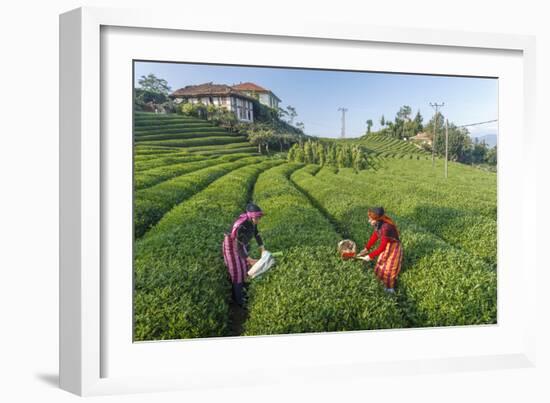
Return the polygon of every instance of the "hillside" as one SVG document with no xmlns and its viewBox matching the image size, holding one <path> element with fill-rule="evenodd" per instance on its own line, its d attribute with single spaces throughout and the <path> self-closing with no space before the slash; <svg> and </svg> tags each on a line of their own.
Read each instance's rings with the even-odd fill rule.
<svg viewBox="0 0 550 403">
<path fill-rule="evenodd" d="M 497 231 L 496 174 L 482 171 L 457 163 L 449 163 L 449 179 L 443 178 L 443 161 L 437 160 L 434 169 L 427 154 L 408 143 L 372 136 L 358 141 L 382 159 L 378 168 L 359 171 L 347 168 L 337 170 L 312 164 L 290 163 L 281 158 L 261 156 L 241 138 L 212 126 L 208 122 L 177 116 L 137 114 L 135 121 L 135 194 L 134 215 L 135 237 L 134 284 L 135 340 L 159 340 L 234 335 L 235 323 L 230 309 L 231 289 L 221 252 L 222 237 L 251 199 L 267 213 L 258 226 L 268 250 L 283 252 L 275 267 L 251 283 L 249 290 L 248 315 L 238 327 L 247 335 L 482 324 L 496 323 L 496 237 Z M 350 238 L 362 246 L 373 232 L 367 218 L 367 208 L 380 205 L 396 221 L 404 249 L 403 266 L 394 295 L 387 294 L 373 272 L 373 262 L 341 261 L 335 250 L 338 240 Z M 250 254 L 258 258 L 258 249 L 254 245 Z"/>
</svg>

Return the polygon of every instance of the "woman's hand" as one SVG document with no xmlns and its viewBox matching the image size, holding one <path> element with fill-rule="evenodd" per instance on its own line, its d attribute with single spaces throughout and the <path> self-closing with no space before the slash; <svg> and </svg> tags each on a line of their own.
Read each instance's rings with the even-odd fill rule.
<svg viewBox="0 0 550 403">
<path fill-rule="evenodd" d="M 258 260 L 248 257 L 246 259 L 247 263 L 251 266 L 253 266 Z"/>
<path fill-rule="evenodd" d="M 368 251 L 366 248 L 362 250 L 356 255 L 359 257 L 365 256 L 368 252 Z"/>
</svg>

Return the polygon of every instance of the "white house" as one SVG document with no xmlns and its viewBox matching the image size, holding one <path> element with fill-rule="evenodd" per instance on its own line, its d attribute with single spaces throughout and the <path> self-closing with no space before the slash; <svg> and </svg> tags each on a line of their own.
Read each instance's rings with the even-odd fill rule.
<svg viewBox="0 0 550 403">
<path fill-rule="evenodd" d="M 198 85 L 190 85 L 179 89 L 173 92 L 170 96 L 177 103 L 187 102 L 195 104 L 200 102 L 206 105 L 212 104 L 218 106 L 223 106 L 228 110 L 234 112 L 238 120 L 246 122 L 254 122 L 253 104 L 256 99 L 229 86 L 222 84 L 214 84 L 210 82 Z"/>
<path fill-rule="evenodd" d="M 258 99 L 259 102 L 274 109 L 278 109 L 279 104 L 281 101 L 273 92 L 258 85 L 250 82 L 246 82 L 244 83 L 240 83 L 232 86 L 232 88 L 242 93 Z"/>
</svg>

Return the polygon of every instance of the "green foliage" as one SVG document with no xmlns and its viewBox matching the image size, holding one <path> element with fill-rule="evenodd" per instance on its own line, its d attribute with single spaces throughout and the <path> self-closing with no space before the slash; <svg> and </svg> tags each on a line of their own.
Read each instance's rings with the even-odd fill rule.
<svg viewBox="0 0 550 403">
<path fill-rule="evenodd" d="M 180 109 L 181 113 L 185 116 L 192 117 L 196 117 L 201 119 L 205 119 L 207 115 L 207 106 L 201 102 L 195 103 L 185 102 L 180 105 Z"/>
<path fill-rule="evenodd" d="M 156 184 L 174 177 L 189 173 L 225 162 L 231 162 L 243 158 L 247 154 L 230 154 L 230 155 L 214 158 L 204 159 L 193 162 L 187 161 L 174 164 L 165 165 L 147 170 L 137 172 L 134 176 L 134 189 L 138 190 L 150 187 Z"/>
<path fill-rule="evenodd" d="M 249 318 L 244 325 L 246 334 L 272 334 L 408 327 L 484 324 L 496 322 L 496 176 L 461 164 L 449 163 L 449 180 L 443 177 L 442 161 L 436 160 L 436 170 L 425 158 L 427 154 L 409 142 L 374 133 L 358 141 L 305 141 L 291 145 L 285 161 L 236 152 L 244 149 L 251 153 L 250 144 L 227 132 L 222 137 L 235 139 L 232 143 L 178 147 L 166 145 L 174 141 L 203 140 L 214 128 L 211 122 L 187 116 L 136 113 L 134 118 L 136 139 L 134 155 L 135 185 L 135 289 L 134 300 L 136 340 L 156 340 L 228 335 L 230 285 L 220 251 L 223 234 L 251 197 L 267 212 L 259 225 L 268 250 L 283 252 L 275 267 L 250 284 Z M 372 233 L 365 211 L 373 205 L 383 205 L 398 225 L 405 253 L 396 295 L 387 295 L 371 270 L 373 264 L 339 260 L 335 250 L 336 242 L 343 238 L 355 239 L 360 246 Z M 169 141 L 148 142 L 148 136 L 172 136 Z M 377 169 L 364 169 L 365 160 Z M 279 142 L 276 131 L 271 146 Z M 244 134 L 251 127 L 243 124 Z M 490 150 L 485 153 L 485 160 L 490 158 Z M 301 167 L 307 162 L 319 164 Z"/>
<path fill-rule="evenodd" d="M 228 163 L 224 163 L 206 168 L 159 183 L 151 187 L 144 189 L 135 192 L 134 209 L 134 229 L 136 238 L 140 237 L 152 226 L 160 220 L 165 213 L 184 200 L 192 196 L 207 186 L 215 180 L 235 169 L 239 168 L 245 165 L 259 162 L 261 158 L 255 157 L 251 157 Z"/>
<path fill-rule="evenodd" d="M 158 340 L 220 336 L 228 333 L 228 301 L 230 293 L 230 285 L 220 252 L 223 233 L 231 224 L 233 219 L 241 212 L 250 196 L 250 191 L 257 175 L 264 170 L 281 163 L 276 161 L 266 161 L 259 164 L 247 166 L 234 170 L 204 190 L 167 213 L 156 227 L 143 238 L 136 242 L 135 253 L 135 297 L 134 301 L 135 319 L 135 340 Z"/>
<path fill-rule="evenodd" d="M 210 145 L 222 145 L 227 144 L 240 143 L 244 146 L 247 142 L 245 137 L 229 136 L 223 135 L 225 136 L 200 137 L 188 138 L 181 138 L 166 140 L 153 140 L 141 141 L 141 144 L 148 145 L 158 145 L 162 146 L 183 147 L 205 146 Z"/>
<path fill-rule="evenodd" d="M 341 238 L 329 222 L 288 179 L 288 175 L 301 166 L 300 164 L 286 164 L 267 171 L 260 175 L 254 190 L 255 199 L 267 213 L 260 223 L 260 230 L 270 250 L 284 250 L 283 257 L 279 259 L 276 267 L 252 282 L 250 289 L 249 318 L 246 323 L 245 335 L 373 329 L 399 327 L 403 325 L 395 300 L 384 293 L 381 287 L 371 274 L 365 273 L 357 262 L 342 262 L 337 255 L 335 245 Z M 318 170 L 314 165 L 307 169 Z"/>
<path fill-rule="evenodd" d="M 156 93 L 162 94 L 166 96 L 169 94 L 170 88 L 166 80 L 164 79 L 158 78 L 153 74 L 149 74 L 146 76 L 141 76 L 138 83 L 143 90 Z"/>
<path fill-rule="evenodd" d="M 169 99 L 168 96 L 170 89 L 166 80 L 158 78 L 153 74 L 150 74 L 146 76 L 142 76 L 138 81 L 139 87 L 134 89 L 134 105 L 137 111 L 143 109 L 147 103 L 158 105 L 163 104 L 162 109 L 172 109 L 173 107 L 172 103 Z"/>
<path fill-rule="evenodd" d="M 414 216 L 400 215 L 384 204 L 388 213 L 397 223 L 405 251 L 402 272 L 398 280 L 398 295 L 402 311 L 411 326 L 429 326 L 434 325 L 494 323 L 496 319 L 496 274 L 493 267 L 482 260 L 457 248 L 415 223 Z M 355 180 L 372 174 L 371 170 L 350 177 L 351 171 L 341 170 L 337 176 L 325 168 L 314 176 L 304 170 L 296 171 L 290 178 L 319 205 L 337 226 L 344 237 L 354 239 L 360 244 L 366 242 L 372 231 L 366 214 L 368 207 L 381 204 L 383 192 L 376 193 L 377 184 L 369 186 Z M 387 197 L 405 199 L 404 195 L 409 195 L 408 200 L 414 203 L 415 187 L 412 183 L 409 193 L 386 189 Z M 496 239 L 496 235 L 483 234 L 482 237 L 491 241 Z M 464 225 L 455 229 L 455 233 L 466 232 Z M 428 206 L 421 206 L 423 210 L 429 210 Z M 431 203 L 438 202 L 432 196 Z M 393 183 L 387 185 L 392 188 Z"/>
<path fill-rule="evenodd" d="M 353 167 L 358 170 L 367 169 L 369 165 L 368 161 L 368 157 L 365 149 L 359 145 L 337 144 L 334 142 L 326 144 L 321 142 L 309 140 L 300 145 L 295 143 L 287 157 L 288 161 L 299 162 L 304 162 L 308 164 L 330 165 L 340 167 Z"/>
</svg>

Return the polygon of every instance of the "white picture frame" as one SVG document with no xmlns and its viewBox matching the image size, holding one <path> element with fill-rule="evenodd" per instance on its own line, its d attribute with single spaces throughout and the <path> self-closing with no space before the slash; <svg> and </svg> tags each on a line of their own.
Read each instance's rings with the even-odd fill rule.
<svg viewBox="0 0 550 403">
<path fill-rule="evenodd" d="M 535 294 L 527 291 L 527 279 L 536 276 L 536 254 L 519 258 L 506 248 L 512 245 L 507 234 L 502 234 L 500 228 L 512 228 L 510 212 L 519 205 L 536 205 L 534 92 L 535 88 L 535 40 L 528 36 L 376 27 L 309 21 L 296 25 L 249 21 L 245 27 L 231 19 L 194 16 L 190 18 L 147 10 L 124 10 L 97 8 L 81 8 L 61 15 L 60 22 L 60 382 L 61 388 L 80 395 L 95 395 L 272 383 L 368 376 L 381 370 L 404 374 L 446 371 L 530 367 L 535 363 Z M 115 144 L 101 135 L 110 129 L 102 103 L 104 56 L 102 33 L 111 28 L 141 30 L 144 36 L 162 33 L 192 33 L 195 38 L 212 34 L 249 38 L 256 43 L 293 43 L 304 48 L 316 40 L 332 47 L 373 45 L 381 48 L 393 46 L 402 49 L 469 52 L 481 58 L 488 54 L 509 52 L 513 57 L 510 81 L 518 84 L 513 91 L 521 98 L 520 116 L 506 123 L 521 133 L 515 147 L 499 147 L 499 325 L 493 327 L 447 328 L 369 332 L 348 332 L 338 334 L 237 338 L 150 343 L 129 346 L 128 355 L 116 357 L 121 363 L 115 371 L 105 365 L 124 347 L 112 343 L 106 327 L 112 324 L 108 288 L 105 283 L 107 256 L 112 248 L 106 243 L 103 230 L 114 217 L 104 214 L 111 182 L 108 160 L 125 143 Z M 361 343 L 384 337 L 404 347 L 392 356 L 373 355 L 368 359 L 352 350 Z M 252 352 L 257 361 L 250 361 L 242 374 L 225 374 L 223 363 L 233 357 L 225 355 L 228 347 Z M 521 220 L 522 247 L 526 246 L 530 229 L 520 210 L 514 219 Z M 341 345 L 337 356 L 320 357 L 314 353 L 321 348 L 329 350 Z M 461 341 L 464 345 L 447 349 L 432 342 L 439 339 L 448 342 Z M 427 343 L 434 346 L 433 354 L 407 350 Z M 157 356 L 156 366 L 162 363 L 164 371 L 145 360 L 150 352 Z M 150 370 L 132 372 L 128 367 L 140 362 Z M 507 194 L 502 195 L 516 185 L 521 185 L 520 195 Z M 514 272 L 500 270 L 501 260 L 505 260 Z M 518 295 L 517 307 L 507 306 L 512 295 Z M 512 158 L 519 158 L 523 163 L 507 169 Z M 468 341 L 485 340 L 475 348 L 468 348 Z M 187 360 L 169 360 L 175 354 L 186 354 Z M 293 355 L 280 359 L 281 351 L 294 351 Z M 496 340 L 494 348 L 487 348 L 492 337 Z M 126 298 L 131 290 L 123 288 Z M 511 281 L 510 275 L 516 275 L 518 280 Z M 500 315 L 510 315 L 510 321 Z M 130 76 L 126 85 L 132 85 Z"/>
</svg>

